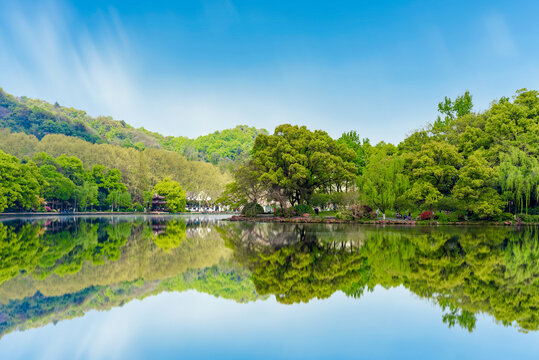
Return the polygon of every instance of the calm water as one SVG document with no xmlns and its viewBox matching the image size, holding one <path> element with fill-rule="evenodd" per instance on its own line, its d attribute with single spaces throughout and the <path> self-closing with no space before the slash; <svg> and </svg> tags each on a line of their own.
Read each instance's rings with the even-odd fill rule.
<svg viewBox="0 0 539 360">
<path fill-rule="evenodd" d="M 464 359 L 537 359 L 539 351 L 539 228 L 480 227 L 459 228 L 451 227 L 423 228 L 379 227 L 344 225 L 302 225 L 229 223 L 217 216 L 195 217 L 117 217 L 59 218 L 0 221 L 0 359 L 207 358 L 267 358 Z"/>
</svg>

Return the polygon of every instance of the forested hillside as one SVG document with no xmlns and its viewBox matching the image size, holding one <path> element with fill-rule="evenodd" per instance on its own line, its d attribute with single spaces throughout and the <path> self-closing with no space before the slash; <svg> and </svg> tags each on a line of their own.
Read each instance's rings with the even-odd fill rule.
<svg viewBox="0 0 539 360">
<path fill-rule="evenodd" d="M 49 134 L 60 134 L 76 137 L 94 143 L 104 143 L 142 150 L 146 148 L 164 149 L 176 152 L 183 155 L 190 160 L 200 160 L 215 164 L 222 163 L 227 164 L 231 162 L 245 158 L 254 144 L 254 140 L 258 134 L 267 132 L 253 127 L 239 126 L 192 139 L 185 137 L 166 136 L 141 128 L 137 129 L 131 126 L 124 121 L 118 121 L 109 116 L 91 117 L 84 111 L 49 103 L 42 100 L 25 97 L 15 97 L 6 93 L 0 87 L 0 128 L 7 128 L 14 132 L 22 132 L 35 136 L 40 139 Z"/>
</svg>

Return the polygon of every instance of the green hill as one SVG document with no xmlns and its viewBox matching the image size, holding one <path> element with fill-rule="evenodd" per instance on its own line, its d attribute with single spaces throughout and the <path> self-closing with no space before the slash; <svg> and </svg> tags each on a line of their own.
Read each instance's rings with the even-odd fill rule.
<svg viewBox="0 0 539 360">
<path fill-rule="evenodd" d="M 16 97 L 5 92 L 0 87 L 0 128 L 6 128 L 14 132 L 23 132 L 41 139 L 47 135 L 60 134 L 79 138 L 92 143 L 103 143 L 117 145 L 127 148 L 135 148 L 142 150 L 146 148 L 163 149 L 176 152 L 191 160 L 199 160 L 217 164 L 222 162 L 226 163 L 242 159 L 247 156 L 254 143 L 255 136 L 268 131 L 242 125 L 192 139 L 185 137 L 166 136 L 140 128 L 135 128 L 124 121 L 115 120 L 109 116 L 91 117 L 84 111 L 68 107 L 61 106 L 57 103 L 52 104 L 42 100 L 25 97 Z"/>
</svg>

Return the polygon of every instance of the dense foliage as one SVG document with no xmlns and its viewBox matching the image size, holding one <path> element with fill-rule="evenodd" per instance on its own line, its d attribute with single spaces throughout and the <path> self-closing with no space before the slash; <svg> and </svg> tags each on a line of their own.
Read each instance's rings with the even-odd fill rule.
<svg viewBox="0 0 539 360">
<path fill-rule="evenodd" d="M 113 205 L 114 209 L 141 208 L 148 207 L 143 194 L 152 190 L 156 184 L 166 177 L 179 183 L 184 190 L 197 193 L 204 191 L 208 197 L 215 199 L 220 195 L 229 178 L 227 173 L 208 163 L 186 160 L 183 156 L 166 150 L 154 149 L 139 150 L 107 144 L 92 144 L 79 139 L 58 135 L 48 135 L 40 140 L 31 135 L 0 130 L 0 149 L 17 157 L 26 163 L 34 161 L 40 165 L 53 165 L 76 185 L 75 192 L 79 198 L 75 206 L 75 197 L 69 202 L 78 209 L 91 209 L 93 205 Z M 91 183 L 97 181 L 97 186 L 108 171 L 112 171 L 117 180 L 126 186 L 104 191 L 105 184 L 98 186 L 99 194 L 96 195 L 95 187 Z M 70 159 L 76 163 L 54 164 L 43 158 L 46 156 L 58 159 Z M 95 168 L 90 178 L 80 175 Z M 104 196 L 90 202 L 89 200 L 100 194 Z M 33 206 L 19 207 L 28 210 Z"/>
<path fill-rule="evenodd" d="M 447 97 L 438 105 L 439 117 L 431 124 L 414 132 L 397 146 L 381 142 L 373 147 L 367 139 L 361 140 L 356 131 L 346 132 L 336 142 L 323 131 L 310 131 L 304 127 L 285 125 L 278 126 L 273 135 L 259 135 L 256 139 L 251 158 L 235 172 L 234 181 L 228 185 L 220 201 L 238 207 L 248 202 L 272 202 L 282 208 L 303 204 L 328 208 L 333 204 L 344 208 L 363 204 L 379 210 L 384 216 L 387 211 L 417 215 L 426 210 L 436 213 L 436 218 L 453 218 L 495 220 L 512 219 L 511 213 L 526 219 L 528 213 L 539 215 L 539 91 L 518 90 L 512 101 L 504 97 L 492 103 L 489 109 L 478 113 L 473 112 L 472 96 L 467 92 L 453 100 Z"/>
<path fill-rule="evenodd" d="M 118 121 L 108 116 L 91 117 L 84 111 L 49 103 L 42 100 L 25 97 L 18 98 L 6 93 L 0 88 L 0 128 L 7 128 L 14 132 L 22 132 L 33 135 L 40 139 L 49 134 L 60 134 L 79 138 L 92 143 L 106 143 L 142 150 L 146 148 L 163 149 L 173 151 L 185 156 L 189 160 L 199 160 L 223 165 L 228 168 L 227 164 L 246 158 L 250 151 L 258 134 L 267 134 L 266 130 L 241 125 L 231 129 L 227 129 L 193 139 L 181 136 L 165 136 L 142 128 L 138 129 L 131 126 L 124 121 Z"/>
</svg>

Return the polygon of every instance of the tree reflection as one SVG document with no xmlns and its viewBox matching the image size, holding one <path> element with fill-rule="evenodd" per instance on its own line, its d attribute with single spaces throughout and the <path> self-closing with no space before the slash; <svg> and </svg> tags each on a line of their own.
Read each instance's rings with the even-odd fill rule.
<svg viewBox="0 0 539 360">
<path fill-rule="evenodd" d="M 523 331 L 537 330 L 539 326 L 537 311 L 539 304 L 538 277 L 539 233 L 537 228 L 520 229 L 496 227 L 456 228 L 385 228 L 365 227 L 354 229 L 336 225 L 329 229 L 322 226 L 300 225 L 284 226 L 279 233 L 275 224 L 231 224 L 220 228 L 220 232 L 234 249 L 236 258 L 251 269 L 254 284 L 259 294 L 274 294 L 277 301 L 288 304 L 308 301 L 314 298 L 326 298 L 339 289 L 352 297 L 360 297 L 364 290 L 380 286 L 388 288 L 402 285 L 421 297 L 429 298 L 444 309 L 443 321 L 451 327 L 457 324 L 471 332 L 475 327 L 476 321 L 475 314 L 482 312 L 490 314 L 499 322 L 506 325 L 514 324 Z"/>
<path fill-rule="evenodd" d="M 253 301 L 259 298 L 250 279 L 250 274 L 231 260 L 232 251 L 224 246 L 224 242 L 208 221 L 192 218 L 185 220 L 178 218 L 135 217 L 131 218 L 112 217 L 108 218 L 59 218 L 49 221 L 0 223 L 0 336 L 14 329 L 24 329 L 79 316 L 92 309 L 106 310 L 123 304 L 131 300 L 166 291 L 183 291 L 192 289 L 241 302 Z"/>
</svg>

